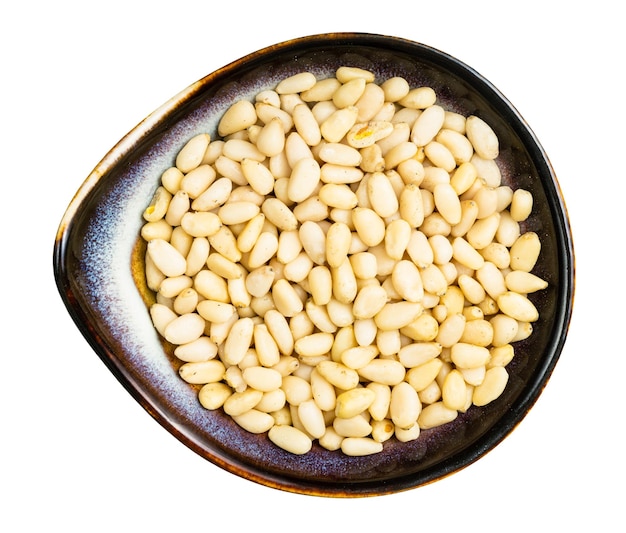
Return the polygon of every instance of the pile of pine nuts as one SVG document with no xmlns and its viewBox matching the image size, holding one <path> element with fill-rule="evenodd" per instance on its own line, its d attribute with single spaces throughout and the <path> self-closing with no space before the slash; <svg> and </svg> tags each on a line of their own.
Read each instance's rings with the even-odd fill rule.
<svg viewBox="0 0 626 533">
<path fill-rule="evenodd" d="M 507 365 L 514 357 L 514 343 L 529 336 L 539 313 L 527 295 L 548 285 L 532 272 L 542 248 L 536 232 L 522 232 L 520 223 L 533 211 L 532 194 L 503 184 L 498 164 L 499 140 L 490 126 L 477 116 L 466 117 L 442 108 L 432 87 L 411 88 L 405 79 L 397 76 L 376 84 L 374 73 L 347 65 L 323 80 L 306 71 L 281 80 L 274 89 L 258 92 L 253 101 L 239 100 L 222 115 L 215 139 L 205 132 L 190 139 L 164 174 L 144 217 L 141 234 L 147 243 L 145 270 L 148 287 L 157 294 L 149 312 L 156 331 L 175 348 L 181 379 L 197 387 L 200 404 L 209 410 L 221 409 L 246 431 L 266 434 L 273 443 L 294 454 L 308 453 L 315 440 L 324 448 L 355 456 L 378 453 L 392 436 L 403 443 L 418 438 L 421 430 L 448 423 L 472 406 L 483 406 L 500 396 L 508 381 Z"/>
</svg>

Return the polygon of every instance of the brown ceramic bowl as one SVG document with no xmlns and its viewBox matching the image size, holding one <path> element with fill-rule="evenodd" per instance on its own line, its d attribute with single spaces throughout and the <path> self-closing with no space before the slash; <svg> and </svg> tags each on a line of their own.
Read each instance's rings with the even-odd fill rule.
<svg viewBox="0 0 626 533">
<path fill-rule="evenodd" d="M 60 294 L 75 323 L 98 356 L 134 398 L 167 430 L 202 457 L 226 470 L 251 481 L 290 492 L 337 497 L 373 496 L 405 490 L 429 483 L 460 470 L 490 451 L 518 425 L 541 393 L 556 364 L 564 344 L 572 310 L 574 286 L 574 258 L 568 218 L 555 174 L 538 140 L 519 113 L 491 83 L 461 61 L 430 47 L 399 38 L 367 34 L 342 33 L 311 36 L 284 42 L 253 53 L 206 76 L 171 99 L 131 131 L 100 161 L 72 200 L 60 224 L 54 248 L 54 273 Z M 266 436 L 247 433 L 220 411 L 207 411 L 198 404 L 197 390 L 180 379 L 171 346 L 164 344 L 153 328 L 146 305 L 152 298 L 142 278 L 144 245 L 138 237 L 143 212 L 159 182 L 162 171 L 173 164 L 175 155 L 189 138 L 200 131 L 215 134 L 217 119 L 234 100 L 250 97 L 289 75 L 307 69 L 322 77 L 347 64 L 372 70 L 380 80 L 396 75 L 405 77 L 413 86 L 428 85 L 436 90 L 441 104 L 459 113 L 479 115 L 493 127 L 500 140 L 501 153 L 498 162 L 505 183 L 532 191 L 536 207 L 524 228 L 539 233 L 543 252 L 534 272 L 549 282 L 549 287 L 532 297 L 541 315 L 530 338 L 517 344 L 515 360 L 508 366 L 511 378 L 502 396 L 484 408 L 473 407 L 446 426 L 424 431 L 416 441 L 402 444 L 391 439 L 380 454 L 353 458 L 315 446 L 305 456 L 294 456 L 274 446 Z"/>
</svg>

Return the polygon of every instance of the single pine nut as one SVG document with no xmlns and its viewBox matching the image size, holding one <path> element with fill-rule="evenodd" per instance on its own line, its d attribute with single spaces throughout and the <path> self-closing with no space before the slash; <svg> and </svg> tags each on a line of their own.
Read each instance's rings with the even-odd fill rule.
<svg viewBox="0 0 626 533">
<path fill-rule="evenodd" d="M 497 136 L 488 124 L 477 116 L 471 116 L 466 119 L 466 134 L 473 146 L 477 154 L 482 158 L 489 160 L 495 159 L 499 153 L 499 144 Z"/>
<path fill-rule="evenodd" d="M 175 163 L 176 167 L 184 174 L 189 172 L 201 164 L 203 158 L 206 150 L 210 142 L 210 135 L 202 133 L 191 138 L 178 153 Z"/>
</svg>

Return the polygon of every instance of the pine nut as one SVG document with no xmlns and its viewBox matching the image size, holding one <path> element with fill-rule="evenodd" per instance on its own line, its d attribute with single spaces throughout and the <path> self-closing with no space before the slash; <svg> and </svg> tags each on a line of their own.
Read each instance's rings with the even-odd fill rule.
<svg viewBox="0 0 626 533">
<path fill-rule="evenodd" d="M 203 158 L 210 141 L 210 137 L 208 134 L 202 133 L 191 138 L 179 152 L 176 158 L 175 165 L 184 175 L 189 172 L 201 164 Z"/>
<path fill-rule="evenodd" d="M 402 381 L 392 387 L 391 391 L 390 408 L 389 408 L 391 419 L 396 427 L 402 429 L 406 429 L 416 424 L 417 420 L 422 408 L 417 392 L 408 382 Z"/>
<path fill-rule="evenodd" d="M 179 370 L 179 374 L 183 380 L 191 384 L 205 384 L 219 382 L 223 379 L 225 372 L 225 367 L 223 363 L 216 359 L 210 359 L 212 360 L 197 362 L 188 362 L 182 365 Z"/>
<path fill-rule="evenodd" d="M 466 121 L 466 134 L 473 146 L 477 154 L 482 158 L 489 160 L 495 159 L 499 153 L 499 144 L 497 136 L 488 124 L 477 116 L 469 116 Z"/>
<path fill-rule="evenodd" d="M 494 366 L 486 371 L 486 373 L 482 383 L 474 388 L 472 400 L 475 405 L 480 406 L 486 405 L 501 395 L 508 381 L 508 373 L 504 367 L 505 366 Z"/>
</svg>

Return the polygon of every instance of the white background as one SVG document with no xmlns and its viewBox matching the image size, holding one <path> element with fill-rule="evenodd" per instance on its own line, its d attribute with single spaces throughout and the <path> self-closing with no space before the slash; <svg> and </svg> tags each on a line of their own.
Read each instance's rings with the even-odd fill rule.
<svg viewBox="0 0 626 533">
<path fill-rule="evenodd" d="M 625 381 L 623 224 L 624 218 L 624 114 L 623 57 L 626 42 L 615 2 L 465 2 L 277 2 L 142 2 L 110 0 L 100 3 L 59 1 L 5 2 L 0 10 L 1 112 L 0 116 L 3 243 L 0 262 L 3 311 L 0 321 L 2 360 L 0 395 L 0 530 L 8 532 L 209 531 L 222 527 L 235 531 L 315 531 L 332 527 L 334 531 L 429 530 L 470 532 L 571 530 L 624 531 L 624 385 Z M 577 256 L 577 294 L 568 341 L 548 386 L 531 412 L 504 442 L 474 465 L 432 485 L 385 497 L 339 500 L 284 493 L 238 478 L 201 459 L 164 430 L 132 399 L 91 350 L 68 316 L 52 279 L 52 251 L 57 227 L 70 199 L 93 168 L 124 134 L 173 95 L 208 73 L 262 47 L 299 36 L 336 31 L 355 31 L 393 35 L 421 42 L 456 56 L 492 81 L 524 115 L 551 158 L 569 209 Z"/>
</svg>

